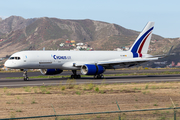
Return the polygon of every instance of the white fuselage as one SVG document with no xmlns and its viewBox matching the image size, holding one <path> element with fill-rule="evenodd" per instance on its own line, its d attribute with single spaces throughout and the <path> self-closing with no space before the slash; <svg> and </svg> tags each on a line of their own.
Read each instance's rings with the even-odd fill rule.
<svg viewBox="0 0 180 120">
<path fill-rule="evenodd" d="M 16 69 L 43 69 L 58 68 L 64 70 L 76 70 L 81 68 L 73 66 L 74 63 L 78 63 L 87 64 L 85 63 L 91 64 L 95 64 L 99 61 L 105 61 L 117 59 L 122 59 L 132 58 L 133 60 L 133 55 L 131 52 L 127 51 L 20 51 L 22 52 L 18 52 L 12 55 L 10 58 L 15 57 L 20 57 L 20 59 L 8 59 L 5 64 L 6 67 Z"/>
</svg>

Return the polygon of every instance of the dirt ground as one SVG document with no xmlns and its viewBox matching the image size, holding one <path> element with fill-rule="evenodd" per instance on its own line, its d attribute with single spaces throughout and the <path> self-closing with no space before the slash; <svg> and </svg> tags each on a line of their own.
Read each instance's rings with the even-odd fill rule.
<svg viewBox="0 0 180 120">
<path fill-rule="evenodd" d="M 149 109 L 156 108 L 162 108 L 173 107 L 170 97 L 172 99 L 176 107 L 179 107 L 180 103 L 180 82 L 153 83 L 143 83 L 137 84 L 133 83 L 125 84 L 104 84 L 98 85 L 90 84 L 78 85 L 74 85 L 75 81 L 71 82 L 66 86 L 61 85 L 55 86 L 28 87 L 18 88 L 0 88 L 0 118 L 26 117 L 32 116 L 55 115 L 53 108 L 53 106 L 57 114 L 70 114 L 79 113 L 98 112 L 115 111 L 119 111 L 116 103 L 117 100 L 121 110 Z M 158 119 L 169 118 L 173 118 L 173 109 L 168 111 L 137 112 L 135 113 L 121 113 L 122 119 Z M 119 114 L 105 114 L 103 115 L 98 115 L 84 116 L 84 118 L 77 116 L 68 117 L 68 119 L 86 119 L 102 119 L 118 119 Z M 180 118 L 179 111 L 177 114 L 177 118 Z"/>
</svg>

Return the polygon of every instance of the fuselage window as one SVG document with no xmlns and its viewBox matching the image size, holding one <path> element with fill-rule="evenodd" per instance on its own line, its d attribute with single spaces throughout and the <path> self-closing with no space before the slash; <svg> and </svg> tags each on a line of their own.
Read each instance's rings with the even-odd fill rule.
<svg viewBox="0 0 180 120">
<path fill-rule="evenodd" d="M 12 60 L 16 59 L 14 60 L 20 60 L 20 57 L 11 57 L 8 59 Z"/>
</svg>

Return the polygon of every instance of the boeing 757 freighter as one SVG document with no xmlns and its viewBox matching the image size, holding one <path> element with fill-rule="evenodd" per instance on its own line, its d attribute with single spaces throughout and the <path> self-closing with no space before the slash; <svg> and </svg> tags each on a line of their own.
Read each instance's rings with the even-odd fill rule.
<svg viewBox="0 0 180 120">
<path fill-rule="evenodd" d="M 95 79 L 96 78 L 104 78 L 103 73 L 104 73 L 106 69 L 114 69 L 118 67 L 125 68 L 135 66 L 144 62 L 150 61 L 153 60 L 158 60 L 158 57 L 153 56 L 147 53 L 150 42 L 150 41 L 154 27 L 154 22 L 148 22 L 142 32 L 141 32 L 132 46 L 128 51 L 48 51 L 44 50 L 40 51 L 23 51 L 15 53 L 5 62 L 5 66 L 8 68 L 15 69 L 20 69 L 25 71 L 23 75 L 25 81 L 29 80 L 28 76 L 27 75 L 27 69 L 40 69 L 40 72 L 44 75 L 54 75 L 59 74 L 63 72 L 63 70 L 72 70 L 72 73 L 71 78 L 80 78 L 81 76 L 77 74 L 77 70 L 80 70 L 83 75 L 93 75 Z"/>
</svg>

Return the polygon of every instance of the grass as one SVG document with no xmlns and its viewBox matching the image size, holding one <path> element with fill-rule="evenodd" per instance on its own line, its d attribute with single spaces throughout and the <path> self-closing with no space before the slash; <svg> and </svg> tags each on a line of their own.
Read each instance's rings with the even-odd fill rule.
<svg viewBox="0 0 180 120">
<path fill-rule="evenodd" d="M 47 92 L 46 88 L 40 88 L 41 92 L 42 94 L 43 92 L 43 94 Z"/>
<path fill-rule="evenodd" d="M 161 95 L 161 93 L 168 93 L 167 97 L 168 96 L 172 94 L 169 92 L 171 92 L 175 94 L 179 94 L 179 92 L 174 93 L 174 91 L 178 91 L 180 88 L 180 82 L 166 82 L 158 83 L 154 82 L 146 83 L 136 83 L 138 84 L 130 83 L 122 84 L 118 83 L 114 84 L 108 84 L 104 85 L 100 84 L 96 85 L 92 83 L 76 85 L 75 82 L 70 81 L 69 84 L 61 86 L 60 85 L 54 86 L 39 86 L 33 87 L 11 88 L 6 88 L 6 92 L 4 93 L 3 94 L 4 88 L 0 88 L 3 97 L 1 98 L 9 98 L 4 102 L 5 106 L 13 106 L 17 105 L 22 106 L 21 109 L 15 108 L 13 108 L 13 110 L 9 112 L 9 116 L 11 112 L 15 112 L 17 115 L 22 114 L 26 114 L 25 106 L 26 106 L 30 105 L 34 107 L 42 105 L 41 107 L 47 107 L 48 109 L 48 104 L 55 101 L 51 101 L 53 100 L 48 97 L 52 97 L 53 99 L 54 100 L 58 98 L 69 97 L 70 98 L 75 96 L 77 99 L 80 98 L 84 99 L 84 96 L 91 96 L 93 98 L 94 95 L 97 96 L 97 101 L 96 99 L 92 99 L 93 103 L 87 102 L 87 105 L 92 105 L 101 106 L 101 103 L 96 104 L 98 100 L 98 96 L 102 94 L 104 99 L 106 95 L 109 96 L 107 100 L 111 98 L 111 96 L 117 95 L 120 96 L 129 96 L 130 100 L 132 100 L 132 104 L 131 109 L 144 109 L 144 106 L 149 106 L 145 108 L 147 109 L 152 108 L 156 108 L 157 105 L 159 109 L 160 108 L 163 108 L 161 99 L 156 98 L 158 99 L 153 102 L 155 103 L 149 103 L 149 101 L 145 102 L 145 104 L 141 106 L 141 102 L 144 97 L 152 96 L 155 94 Z M 125 98 L 121 101 L 121 97 L 119 99 L 117 98 L 118 101 L 120 101 L 124 104 L 126 102 Z M 179 101 L 175 99 L 175 104 L 178 108 L 179 104 Z M 58 104 L 60 107 L 63 103 L 63 106 L 66 107 L 64 104 L 65 104 L 67 99 L 64 99 L 64 102 L 60 105 Z M 27 91 L 35 91 L 37 92 L 26 93 L 25 91 L 27 88 Z M 47 100 L 49 99 L 48 103 L 44 104 L 40 103 Z M 116 100 L 116 97 L 115 99 L 114 99 L 110 101 L 111 105 L 116 103 L 111 101 Z M 73 83 L 73 87 L 70 89 L 65 89 L 72 85 Z M 167 102 L 170 104 L 166 104 L 167 108 L 171 103 L 172 102 Z M 8 92 L 12 93 L 9 97 Z M 84 109 L 84 105 L 82 105 L 83 110 Z M 73 105 L 75 103 L 72 103 L 72 107 Z M 51 94 L 52 95 L 47 95 L 47 94 Z M 100 100 L 104 101 L 101 98 Z M 53 97 L 54 94 L 55 97 Z M 128 112 L 127 115 L 129 114 Z"/>
<path fill-rule="evenodd" d="M 61 90 L 64 91 L 66 87 L 64 85 L 63 87 L 62 85 Z"/>
<path fill-rule="evenodd" d="M 36 104 L 36 103 L 34 96 L 31 102 L 31 104 Z"/>
<path fill-rule="evenodd" d="M 76 91 L 77 96 L 78 95 L 80 95 L 82 94 L 78 91 Z"/>
<path fill-rule="evenodd" d="M 8 91 L 7 95 L 11 95 L 10 91 L 9 93 Z"/>
<path fill-rule="evenodd" d="M 36 102 L 33 100 L 31 103 L 31 104 L 35 104 Z"/>
<path fill-rule="evenodd" d="M 146 84 L 145 89 L 148 89 L 148 85 L 147 86 Z"/>
<path fill-rule="evenodd" d="M 34 93 L 37 93 L 37 89 L 34 89 Z"/>
<path fill-rule="evenodd" d="M 21 88 L 23 90 L 26 92 L 29 92 L 33 90 L 35 92 L 30 92 L 33 93 L 43 93 L 50 92 L 50 94 L 52 90 L 55 91 L 61 90 L 62 91 L 67 91 L 81 90 L 83 92 L 87 92 L 91 90 L 95 91 L 96 92 L 101 92 L 102 90 L 102 93 L 106 92 L 110 93 L 115 91 L 118 90 L 122 92 L 127 91 L 136 91 L 149 93 L 154 89 L 178 89 L 179 87 L 180 82 L 168 82 L 160 83 L 150 82 L 152 83 L 148 83 L 148 85 L 144 83 L 137 84 L 131 83 L 127 83 L 123 84 L 119 83 L 113 84 L 107 84 L 102 86 L 100 83 L 99 85 L 91 83 L 87 84 L 76 85 L 76 83 L 73 83 L 73 87 L 69 87 L 72 85 L 70 84 L 69 84 L 61 86 L 43 86 L 29 87 L 29 86 Z M 15 93 L 13 92 L 13 88 L 6 88 L 6 91 L 9 91 L 5 93 L 4 94 L 8 95 Z M 18 99 L 20 99 L 19 95 L 15 97 Z M 72 88 L 70 89 L 65 89 L 67 88 Z M 1 97 L 3 94 L 3 93 L 2 92 Z"/>
<path fill-rule="evenodd" d="M 51 94 L 50 91 L 46 91 L 46 94 Z"/>
<path fill-rule="evenodd" d="M 99 88 L 97 86 L 95 89 L 96 92 L 99 92 Z"/>
<path fill-rule="evenodd" d="M 145 94 L 149 94 L 151 92 L 149 91 L 144 91 L 141 93 Z"/>
<path fill-rule="evenodd" d="M 17 98 L 18 99 L 20 99 L 18 95 Z"/>
<path fill-rule="evenodd" d="M 16 116 L 15 112 L 11 112 L 10 114 L 10 118 L 15 118 Z"/>
<path fill-rule="evenodd" d="M 7 101 L 6 104 L 11 104 L 11 102 Z"/>
<path fill-rule="evenodd" d="M 89 90 L 92 90 L 94 88 L 94 84 L 90 83 L 88 84 L 87 85 Z"/>
<path fill-rule="evenodd" d="M 159 87 L 157 86 L 153 86 L 150 88 L 155 89 L 159 89 Z"/>
<path fill-rule="evenodd" d="M 73 79 L 68 79 L 66 83 L 67 83 L 67 88 L 69 89 L 73 89 L 76 83 L 77 82 Z"/>
<path fill-rule="evenodd" d="M 63 94 L 70 94 L 73 92 L 79 95 L 79 93 L 75 91 L 79 91 L 81 95 L 82 94 L 97 93 L 103 94 L 107 94 L 114 93 L 114 91 L 118 91 L 122 93 L 128 93 L 132 91 L 132 92 L 134 91 L 136 93 L 148 94 L 148 95 L 153 93 L 152 90 L 159 89 L 179 89 L 179 86 L 180 82 L 174 82 L 156 83 L 154 82 L 146 84 L 145 83 L 137 84 L 132 83 L 120 84 L 122 83 L 111 84 L 101 85 L 103 84 L 96 85 L 92 83 L 86 84 L 76 85 L 75 80 L 69 80 L 68 84 L 67 85 L 59 86 L 48 86 L 30 87 L 28 86 L 23 88 L 25 92 L 29 92 L 33 90 L 34 91 L 30 93 L 33 94 L 52 94 L 55 92 L 60 92 L 61 95 L 63 90 Z M 13 90 L 9 90 L 9 88 L 6 88 L 6 91 L 9 91 L 4 94 L 13 96 Z M 19 95 L 15 98 L 20 99 Z M 72 92 L 70 92 L 71 90 Z"/>
<path fill-rule="evenodd" d="M 101 90 L 100 93 L 103 94 L 106 92 L 103 90 Z"/>
<path fill-rule="evenodd" d="M 152 105 L 155 106 L 159 106 L 156 104 Z"/>
<path fill-rule="evenodd" d="M 24 86 L 25 92 L 31 92 L 31 88 L 30 90 L 31 87 L 30 86 L 26 86 L 25 88 Z"/>
<path fill-rule="evenodd" d="M 135 86 L 134 90 L 141 90 L 141 88 L 136 88 Z"/>
<path fill-rule="evenodd" d="M 17 109 L 16 112 L 22 112 L 22 110 L 21 109 Z"/>
<path fill-rule="evenodd" d="M 2 88 L 4 89 L 4 94 L 6 92 L 7 88 L 7 87 Z"/>
</svg>

